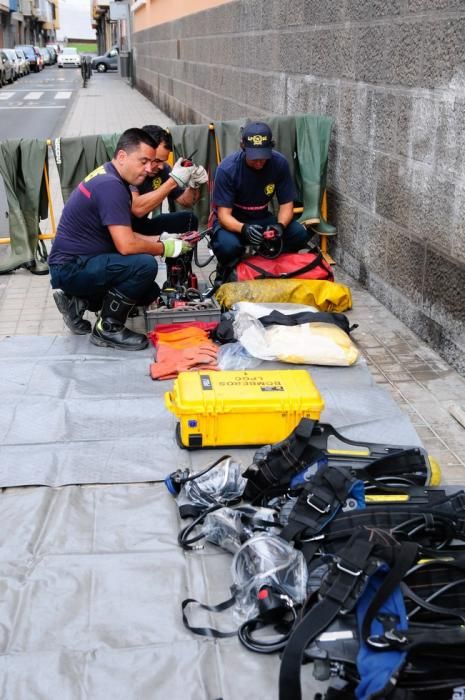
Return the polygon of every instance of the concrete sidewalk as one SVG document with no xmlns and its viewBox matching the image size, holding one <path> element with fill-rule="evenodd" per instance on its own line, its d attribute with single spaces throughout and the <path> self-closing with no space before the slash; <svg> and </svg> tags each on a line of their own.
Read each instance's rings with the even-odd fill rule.
<svg viewBox="0 0 465 700">
<path fill-rule="evenodd" d="M 445 483 L 465 484 L 465 429 L 448 412 L 455 406 L 465 406 L 465 380 L 356 282 L 336 267 L 336 280 L 352 287 L 354 309 L 348 314 L 351 322 L 360 324 L 353 337 L 369 363 L 374 379 L 391 393 L 403 411 L 409 415 L 425 447 L 440 463 Z M 94 73 L 86 89 L 81 88 L 61 132 L 61 136 L 73 136 L 123 131 L 127 128 L 152 123 L 168 126 L 174 123 L 116 74 L 107 73 L 102 75 Z M 7 335 L 65 335 L 69 333 L 65 326 L 52 298 L 48 276 L 37 277 L 24 270 L 0 277 L 0 337 Z M 56 171 L 51 176 L 54 209 L 57 219 L 63 207 Z M 47 221 L 40 225 L 43 231 L 49 230 Z"/>
</svg>

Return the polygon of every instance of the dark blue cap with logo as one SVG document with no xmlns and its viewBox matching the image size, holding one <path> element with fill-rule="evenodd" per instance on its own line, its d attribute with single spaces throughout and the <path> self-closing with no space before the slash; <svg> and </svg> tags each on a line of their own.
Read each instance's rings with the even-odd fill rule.
<svg viewBox="0 0 465 700">
<path fill-rule="evenodd" d="M 243 128 L 242 133 L 241 142 L 244 148 L 247 160 L 271 159 L 272 154 L 273 145 L 272 134 L 270 127 L 266 123 L 260 122 L 253 122 L 248 124 Z"/>
</svg>

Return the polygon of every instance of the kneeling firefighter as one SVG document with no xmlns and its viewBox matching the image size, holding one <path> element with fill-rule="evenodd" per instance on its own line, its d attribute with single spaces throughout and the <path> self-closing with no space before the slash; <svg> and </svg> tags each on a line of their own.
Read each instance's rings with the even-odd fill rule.
<svg viewBox="0 0 465 700">
<path fill-rule="evenodd" d="M 213 232 L 211 246 L 218 260 L 218 277 L 227 277 L 226 272 L 234 267 L 244 254 L 246 247 L 250 246 L 258 251 L 269 244 L 268 237 L 272 231 L 279 243 L 279 252 L 296 252 L 305 247 L 310 235 L 306 228 L 292 218 L 296 194 L 288 163 L 284 155 L 275 150 L 270 127 L 264 122 L 254 122 L 245 126 L 241 133 L 240 149 L 225 158 L 216 169 L 213 197 Z M 269 212 L 269 204 L 274 195 L 277 199 L 279 207 L 276 217 Z M 277 244 L 273 243 L 274 250 L 278 249 Z"/>
<path fill-rule="evenodd" d="M 160 289 L 155 281 L 158 267 L 155 256 L 176 257 L 192 248 L 189 244 L 179 240 L 169 239 L 163 242 L 134 231 L 131 224 L 131 210 L 132 200 L 129 185 L 140 185 L 153 170 L 157 145 L 148 133 L 140 129 L 129 129 L 122 134 L 117 144 L 113 160 L 100 166 L 84 179 L 72 193 L 64 208 L 49 259 L 49 265 L 54 298 L 68 328 L 75 334 L 90 334 L 92 344 L 134 351 L 143 349 L 149 344 L 145 334 L 135 333 L 124 325 L 134 305 L 149 305 L 158 297 Z M 174 188 L 187 186 L 196 166 L 190 163 L 186 165 L 180 158 L 171 171 L 168 178 Z M 87 309 L 100 312 L 94 327 L 82 316 Z"/>
</svg>

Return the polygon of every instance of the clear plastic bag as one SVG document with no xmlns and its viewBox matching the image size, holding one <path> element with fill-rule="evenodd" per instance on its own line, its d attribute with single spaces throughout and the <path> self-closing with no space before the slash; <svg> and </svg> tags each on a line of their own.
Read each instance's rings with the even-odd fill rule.
<svg viewBox="0 0 465 700">
<path fill-rule="evenodd" d="M 238 342 L 233 343 L 228 343 L 220 346 L 217 356 L 217 364 L 221 370 L 252 369 L 259 366 L 261 364 L 262 360 L 250 354 L 242 344 Z"/>
<path fill-rule="evenodd" d="M 308 575 L 307 568 L 302 552 L 294 549 L 291 545 L 281 538 L 268 533 L 263 533 L 254 536 L 245 542 L 235 554 L 232 563 L 232 571 L 233 583 L 236 594 L 236 603 L 235 612 L 237 617 L 244 620 L 248 620 L 258 615 L 258 592 L 263 585 L 268 585 L 290 597 L 294 603 L 303 603 L 306 596 Z"/>
<path fill-rule="evenodd" d="M 195 478 L 192 478 L 183 485 L 176 499 L 179 507 L 190 504 L 206 508 L 215 503 L 228 503 L 238 501 L 242 495 L 247 481 L 242 475 L 243 468 L 242 464 L 227 457 L 215 467 Z"/>
<path fill-rule="evenodd" d="M 208 514 L 203 525 L 202 530 L 206 540 L 234 554 L 238 551 L 242 544 L 253 536 L 257 530 L 265 531 L 279 534 L 280 528 L 278 524 L 276 511 L 269 508 L 256 508 L 252 506 L 245 506 L 236 509 L 225 507 Z"/>
</svg>

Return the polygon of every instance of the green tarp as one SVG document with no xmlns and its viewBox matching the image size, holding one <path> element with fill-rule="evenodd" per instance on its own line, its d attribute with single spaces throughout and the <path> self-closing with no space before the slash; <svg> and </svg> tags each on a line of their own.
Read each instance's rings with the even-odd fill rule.
<svg viewBox="0 0 465 700">
<path fill-rule="evenodd" d="M 66 202 L 72 192 L 83 179 L 96 168 L 110 159 L 103 139 L 101 135 L 93 136 L 87 136 L 55 139 L 53 143 L 53 149 L 60 179 L 60 183 L 64 202 Z"/>
<path fill-rule="evenodd" d="M 46 190 L 44 184 L 44 166 L 48 165 L 47 157 L 48 153 L 46 141 L 31 139 L 17 139 L 0 142 L 0 176 L 3 178 L 8 206 L 10 242 L 10 254 L 0 262 L 0 273 L 10 272 L 26 264 L 31 266 L 31 270 L 37 273 L 47 272 L 48 267 L 39 259 L 38 248 L 39 220 L 48 217 L 48 203 Z"/>
<path fill-rule="evenodd" d="M 301 222 L 310 219 L 320 219 L 321 201 L 326 185 L 329 143 L 333 121 L 332 117 L 304 114 L 295 116 L 297 162 L 296 181 L 301 194 L 304 210 L 300 217 Z"/>
</svg>

